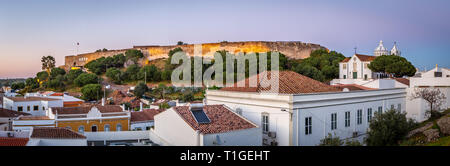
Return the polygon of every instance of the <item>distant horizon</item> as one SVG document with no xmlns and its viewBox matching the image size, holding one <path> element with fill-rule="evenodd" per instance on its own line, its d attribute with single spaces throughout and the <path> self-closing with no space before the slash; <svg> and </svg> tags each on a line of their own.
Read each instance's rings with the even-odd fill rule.
<svg viewBox="0 0 450 166">
<path fill-rule="evenodd" d="M 154 0 L 130 0 L 125 2 L 118 0 L 85 0 L 69 1 L 47 0 L 35 1 L 31 0 L 13 1 L 0 0 L 0 78 L 23 78 L 34 77 L 41 69 L 40 57 L 50 55 L 56 58 L 56 66 L 64 65 L 64 56 L 86 53 L 105 48 L 109 50 L 130 48 L 134 45 L 176 45 L 177 41 L 189 43 L 213 43 L 223 41 L 297 41 L 318 44 L 347 57 L 352 56 L 356 46 L 358 53 L 372 55 L 380 40 L 384 41 L 385 47 L 390 50 L 396 41 L 403 56 L 421 70 L 433 68 L 437 64 L 442 67 L 450 68 L 450 59 L 449 55 L 450 41 L 450 22 L 446 21 L 450 16 L 450 0 L 399 0 L 395 1 L 385 0 L 369 1 L 347 0 L 342 1 L 328 0 L 309 1 L 305 0 L 281 0 L 274 2 L 270 0 L 238 0 L 218 1 L 196 0 L 189 1 L 173 0 L 158 1 Z M 80 43 L 78 48 L 76 42 Z"/>
</svg>

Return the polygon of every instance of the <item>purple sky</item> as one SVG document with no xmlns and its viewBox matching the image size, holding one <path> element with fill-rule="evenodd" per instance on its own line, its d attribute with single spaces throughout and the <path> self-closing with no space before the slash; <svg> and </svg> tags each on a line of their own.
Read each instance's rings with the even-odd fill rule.
<svg viewBox="0 0 450 166">
<path fill-rule="evenodd" d="M 246 1 L 242 0 L 212 1 L 191 0 L 187 1 L 163 0 L 148 1 L 124 0 L 79 0 L 75 1 L 63 0 L 0 0 L 0 78 L 23 77 L 34 76 L 41 68 L 40 57 L 47 55 L 55 56 L 58 65 L 64 64 L 64 56 L 76 53 L 76 42 L 80 43 L 79 53 L 91 52 L 101 48 L 114 49 L 129 48 L 135 45 L 171 45 L 180 40 L 189 43 L 197 43 L 225 41 L 300 41 L 320 44 L 328 48 L 342 53 L 346 56 L 351 56 L 354 52 L 353 48 L 358 46 L 358 53 L 371 54 L 381 39 L 389 50 L 396 40 L 403 56 L 421 69 L 430 69 L 437 64 L 444 67 L 450 67 L 450 58 L 447 50 L 450 45 L 450 1 L 446 0 L 342 0 L 268 1 L 262 0 Z"/>
</svg>

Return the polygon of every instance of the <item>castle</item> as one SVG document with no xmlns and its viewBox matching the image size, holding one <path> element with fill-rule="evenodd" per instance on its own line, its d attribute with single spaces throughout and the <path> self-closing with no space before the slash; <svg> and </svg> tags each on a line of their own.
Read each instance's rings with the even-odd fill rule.
<svg viewBox="0 0 450 166">
<path fill-rule="evenodd" d="M 257 52 L 277 51 L 285 55 L 290 58 L 297 59 L 303 59 L 309 57 L 311 52 L 320 49 L 328 49 L 317 44 L 306 43 L 295 41 L 282 41 L 278 42 L 256 41 L 247 41 L 245 42 L 225 42 L 215 43 L 193 44 L 162 46 L 134 46 L 130 49 L 140 50 L 144 55 L 144 59 L 139 63 L 146 64 L 153 59 L 167 58 L 169 51 L 175 48 L 180 47 L 187 55 L 192 56 L 194 55 L 194 47 L 200 47 L 202 52 L 202 56 L 208 57 L 212 57 L 216 51 L 225 50 L 231 53 L 246 52 L 244 53 Z M 112 56 L 118 54 L 125 53 L 128 49 L 122 49 L 120 50 L 112 50 L 101 52 L 97 52 L 68 56 L 65 57 L 65 63 L 64 67 L 66 70 L 83 67 L 86 64 L 91 61 L 99 58 Z"/>
</svg>

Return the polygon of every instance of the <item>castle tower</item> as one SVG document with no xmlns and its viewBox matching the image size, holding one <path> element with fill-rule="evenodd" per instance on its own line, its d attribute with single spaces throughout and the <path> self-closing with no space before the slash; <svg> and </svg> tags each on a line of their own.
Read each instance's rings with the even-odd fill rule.
<svg viewBox="0 0 450 166">
<path fill-rule="evenodd" d="M 401 56 L 401 53 L 396 44 L 396 42 L 394 42 L 394 45 L 392 49 L 391 50 L 391 54 L 394 55 Z"/>
<path fill-rule="evenodd" d="M 376 56 L 389 55 L 389 51 L 384 47 L 383 42 L 381 39 L 379 45 L 374 51 L 374 56 Z"/>
</svg>

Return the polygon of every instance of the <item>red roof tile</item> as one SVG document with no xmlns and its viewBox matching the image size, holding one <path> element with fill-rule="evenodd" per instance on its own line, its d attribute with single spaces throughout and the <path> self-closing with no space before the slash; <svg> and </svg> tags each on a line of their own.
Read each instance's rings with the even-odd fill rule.
<svg viewBox="0 0 450 166">
<path fill-rule="evenodd" d="M 359 54 L 355 54 L 356 57 L 362 61 L 373 61 L 376 57 L 377 56 L 372 56 Z"/>
<path fill-rule="evenodd" d="M 154 116 L 159 113 L 165 111 L 162 109 L 145 109 L 145 110 L 138 112 L 131 112 L 131 122 L 142 122 L 154 120 Z"/>
<path fill-rule="evenodd" d="M 399 82 L 408 86 L 410 85 L 410 80 L 405 78 L 394 78 L 395 80 Z"/>
<path fill-rule="evenodd" d="M 345 59 L 340 62 L 347 62 L 351 59 L 348 57 L 345 58 Z"/>
<path fill-rule="evenodd" d="M 49 120 L 51 119 L 47 116 L 23 116 L 18 119 L 20 120 Z"/>
<path fill-rule="evenodd" d="M 211 121 L 210 123 L 205 123 L 201 124 L 197 123 L 192 114 L 188 106 L 181 106 L 173 107 L 174 111 L 178 113 L 194 130 L 199 130 L 201 133 L 206 134 L 220 133 L 232 131 L 237 130 L 241 130 L 245 129 L 256 128 L 257 126 L 251 123 L 242 117 L 236 114 L 222 105 L 206 105 L 203 110 Z"/>
<path fill-rule="evenodd" d="M 17 117 L 21 115 L 30 115 L 32 114 L 21 112 L 15 111 L 7 109 L 1 109 L 0 107 L 0 117 Z"/>
<path fill-rule="evenodd" d="M 27 142 L 28 144 L 29 138 L 14 138 L 4 137 L 0 137 L 0 146 L 26 146 Z"/>
<path fill-rule="evenodd" d="M 31 136 L 31 138 L 40 138 L 59 139 L 83 139 L 87 138 L 85 136 L 66 128 L 56 127 L 34 127 Z"/>
<path fill-rule="evenodd" d="M 339 89 L 331 86 L 315 80 L 292 71 L 279 71 L 279 82 L 278 93 L 285 94 L 293 94 L 310 93 L 329 92 L 342 91 Z M 272 90 L 271 87 L 262 87 L 262 83 L 269 84 L 270 79 L 266 78 L 271 76 L 270 71 L 267 72 L 267 77 L 264 76 L 263 73 L 253 76 L 242 81 L 245 81 L 245 87 L 238 87 L 238 83 L 235 83 L 233 87 L 225 87 L 219 90 L 226 91 L 251 92 L 271 92 L 276 93 L 276 90 Z M 257 82 L 257 86 L 253 87 L 249 85 L 250 79 L 254 78 L 256 77 Z"/>
<path fill-rule="evenodd" d="M 90 111 L 92 107 L 96 107 L 101 113 L 120 112 L 123 112 L 123 108 L 118 105 L 107 105 L 103 106 L 99 105 L 90 105 L 92 106 L 74 107 L 52 107 L 52 111 L 55 115 L 57 111 L 58 114 L 86 114 Z"/>
</svg>

